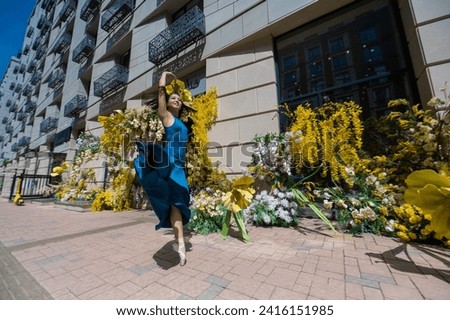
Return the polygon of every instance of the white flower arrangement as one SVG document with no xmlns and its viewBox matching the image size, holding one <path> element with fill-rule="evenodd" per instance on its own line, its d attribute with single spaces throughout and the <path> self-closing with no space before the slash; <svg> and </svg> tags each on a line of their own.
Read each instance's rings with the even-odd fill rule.
<svg viewBox="0 0 450 320">
<path fill-rule="evenodd" d="M 257 194 L 251 204 L 243 211 L 246 219 L 249 223 L 258 225 L 287 226 L 296 225 L 298 222 L 298 205 L 295 199 L 295 195 L 291 192 L 284 189 L 280 189 L 276 188 L 270 193 L 264 190 L 261 193 Z"/>
</svg>

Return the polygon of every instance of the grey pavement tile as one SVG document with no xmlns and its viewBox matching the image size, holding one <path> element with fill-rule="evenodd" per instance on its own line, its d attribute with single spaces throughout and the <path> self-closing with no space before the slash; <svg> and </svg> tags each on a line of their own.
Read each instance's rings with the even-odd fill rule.
<svg viewBox="0 0 450 320">
<path fill-rule="evenodd" d="M 372 287 L 370 288 L 380 289 L 380 285 L 378 281 L 367 279 L 360 278 L 352 276 L 346 275 L 345 277 L 345 281 L 352 283 L 359 284 L 366 287 Z"/>
<path fill-rule="evenodd" d="M 197 299 L 195 300 L 211 300 L 213 299 L 221 293 L 224 289 L 224 287 L 216 285 L 212 285 L 195 298 Z"/>
<path fill-rule="evenodd" d="M 227 287 L 230 282 L 230 280 L 220 277 L 213 275 L 208 275 L 204 280 L 211 283 L 212 284 L 219 286 L 223 288 Z"/>
</svg>

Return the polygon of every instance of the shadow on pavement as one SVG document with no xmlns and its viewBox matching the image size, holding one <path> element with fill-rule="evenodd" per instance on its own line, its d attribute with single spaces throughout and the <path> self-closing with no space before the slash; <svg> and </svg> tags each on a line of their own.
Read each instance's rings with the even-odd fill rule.
<svg viewBox="0 0 450 320">
<path fill-rule="evenodd" d="M 403 272 L 431 275 L 439 279 L 443 279 L 450 284 L 450 251 L 443 248 L 434 247 L 426 245 L 411 243 L 402 243 L 400 246 L 382 253 L 367 253 L 368 256 L 379 259 L 378 263 L 385 263 L 394 269 Z M 422 265 L 417 265 L 413 258 L 420 253 L 425 254 L 429 258 L 437 260 L 443 263 L 443 264 L 449 268 L 443 269 L 432 268 Z M 406 258 L 397 257 L 402 253 Z"/>
</svg>

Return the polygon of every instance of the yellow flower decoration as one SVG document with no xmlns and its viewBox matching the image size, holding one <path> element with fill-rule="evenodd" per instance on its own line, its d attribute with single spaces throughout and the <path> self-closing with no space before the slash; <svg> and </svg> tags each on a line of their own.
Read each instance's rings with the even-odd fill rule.
<svg viewBox="0 0 450 320">
<path fill-rule="evenodd" d="M 64 162 L 60 165 L 62 166 L 57 166 L 53 168 L 51 173 L 49 174 L 53 177 L 59 176 L 60 175 L 66 171 L 68 167 L 68 163 L 66 162 Z"/>
<path fill-rule="evenodd" d="M 439 174 L 432 170 L 426 169 L 415 171 L 410 174 L 406 180 L 407 188 L 404 195 L 405 201 L 421 208 L 426 215 L 431 215 L 431 220 L 430 227 L 438 234 L 450 239 L 450 178 L 444 175 Z"/>
<path fill-rule="evenodd" d="M 239 178 L 232 181 L 232 190 L 226 193 L 223 199 L 225 205 L 228 209 L 234 213 L 237 213 L 243 209 L 245 209 L 251 203 L 255 189 L 250 186 L 254 183 L 254 179 L 248 176 L 243 176 Z"/>
<path fill-rule="evenodd" d="M 165 88 L 168 95 L 177 94 L 179 95 L 182 101 L 186 106 L 191 107 L 192 100 L 192 95 L 190 91 L 186 88 L 185 83 L 181 80 L 177 79 L 173 79 Z"/>
</svg>

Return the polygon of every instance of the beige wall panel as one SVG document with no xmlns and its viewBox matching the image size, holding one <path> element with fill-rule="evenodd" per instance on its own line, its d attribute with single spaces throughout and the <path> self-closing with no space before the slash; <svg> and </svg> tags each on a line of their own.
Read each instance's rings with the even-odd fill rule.
<svg viewBox="0 0 450 320">
<path fill-rule="evenodd" d="M 427 65 L 446 60 L 448 60 L 450 55 L 450 18 L 443 20 L 422 26 L 418 28 L 419 38 L 421 42 L 421 47 L 424 54 L 425 62 Z M 450 0 L 448 3 L 450 7 Z"/>
</svg>

